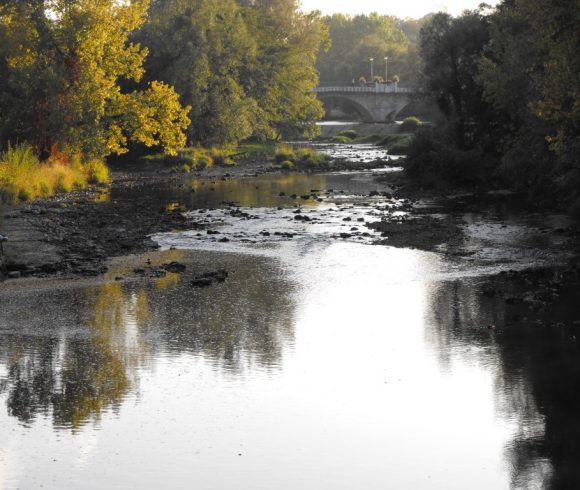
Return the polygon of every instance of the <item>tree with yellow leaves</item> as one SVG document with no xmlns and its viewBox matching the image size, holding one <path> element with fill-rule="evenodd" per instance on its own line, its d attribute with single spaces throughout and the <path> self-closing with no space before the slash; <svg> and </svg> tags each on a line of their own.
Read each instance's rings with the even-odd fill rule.
<svg viewBox="0 0 580 490">
<path fill-rule="evenodd" d="M 103 157 L 112 153 L 119 154 L 126 152 L 129 142 L 137 142 L 149 147 L 160 146 L 170 155 L 185 144 L 185 131 L 189 125 L 188 108 L 182 107 L 173 88 L 161 82 L 151 81 L 144 90 L 122 90 L 130 82 L 139 82 L 143 76 L 143 64 L 148 50 L 128 41 L 130 34 L 145 22 L 148 5 L 148 0 L 119 1 L 115 0 L 19 0 L 0 4 L 0 140 L 4 145 L 8 141 L 29 141 L 41 152 L 49 152 L 55 147 L 67 151 L 79 152 L 88 157 Z"/>
</svg>

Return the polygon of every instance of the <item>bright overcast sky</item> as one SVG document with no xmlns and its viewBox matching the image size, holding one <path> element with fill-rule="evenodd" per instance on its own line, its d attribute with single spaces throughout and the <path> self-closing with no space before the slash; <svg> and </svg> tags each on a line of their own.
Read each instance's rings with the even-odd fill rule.
<svg viewBox="0 0 580 490">
<path fill-rule="evenodd" d="M 476 8 L 484 0 L 364 0 L 302 0 L 302 7 L 304 11 L 317 10 L 321 10 L 325 14 L 330 14 L 339 12 L 347 14 L 355 14 L 375 12 L 382 14 L 391 15 L 402 18 L 410 17 L 413 18 L 419 18 L 430 12 L 445 11 L 453 15 L 459 15 L 463 10 Z M 488 0 L 486 3 L 493 5 L 497 4 L 499 0 Z"/>
</svg>

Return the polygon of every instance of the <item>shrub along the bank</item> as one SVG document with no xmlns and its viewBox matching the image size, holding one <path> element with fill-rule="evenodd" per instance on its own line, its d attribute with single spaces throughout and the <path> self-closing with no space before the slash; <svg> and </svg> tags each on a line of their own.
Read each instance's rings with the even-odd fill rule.
<svg viewBox="0 0 580 490">
<path fill-rule="evenodd" d="M 162 162 L 172 166 L 173 170 L 180 170 L 186 173 L 195 170 L 201 170 L 212 167 L 213 165 L 226 166 L 235 164 L 234 156 L 241 152 L 228 148 L 213 148 L 191 147 L 179 150 L 176 155 L 158 154 L 149 155 L 142 157 L 145 160 Z"/>
<path fill-rule="evenodd" d="M 347 144 L 352 142 L 352 139 L 349 138 L 345 136 L 339 135 L 338 135 L 331 138 L 331 142 L 334 143 L 343 144 Z"/>
<path fill-rule="evenodd" d="M 282 168 L 289 170 L 295 168 L 315 169 L 321 166 L 328 162 L 329 157 L 323 153 L 317 152 L 314 148 L 306 147 L 295 149 L 289 145 L 279 145 L 276 150 L 275 159 L 276 163 L 281 164 Z"/>
<path fill-rule="evenodd" d="M 390 154 L 397 155 L 406 155 L 408 152 L 411 145 L 415 139 L 415 135 L 411 133 L 399 133 L 397 134 L 390 134 L 385 136 L 378 144 L 386 148 Z"/>
<path fill-rule="evenodd" d="M 491 182 L 494 178 L 497 167 L 497 161 L 486 154 L 478 148 L 467 150 L 460 150 L 445 140 L 444 133 L 428 131 L 418 131 L 408 148 L 408 159 L 405 167 L 407 175 L 417 182 L 421 187 L 445 189 L 451 187 L 478 187 Z"/>
<path fill-rule="evenodd" d="M 14 146 L 9 146 L 7 150 L 0 154 L 0 202 L 13 204 L 22 201 L 30 201 L 36 198 L 49 197 L 55 194 L 85 187 L 90 183 L 106 182 L 109 176 L 107 167 L 102 161 L 94 159 L 84 162 L 79 154 L 68 155 L 62 152 L 54 151 L 48 159 L 41 162 L 32 146 L 25 144 Z"/>
<path fill-rule="evenodd" d="M 405 118 L 399 127 L 398 130 L 399 133 L 415 133 L 421 125 L 421 120 L 417 117 L 411 116 L 406 118 Z"/>
</svg>

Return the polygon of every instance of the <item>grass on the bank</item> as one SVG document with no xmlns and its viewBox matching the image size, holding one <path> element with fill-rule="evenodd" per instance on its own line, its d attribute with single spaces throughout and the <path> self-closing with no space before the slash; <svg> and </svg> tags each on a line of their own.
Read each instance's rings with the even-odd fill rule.
<svg viewBox="0 0 580 490">
<path fill-rule="evenodd" d="M 354 141 L 353 140 L 357 139 L 358 135 L 356 131 L 352 130 L 346 130 L 341 132 L 330 140 L 334 143 L 347 144 Z"/>
<path fill-rule="evenodd" d="M 360 144 L 379 144 L 380 142 L 384 137 L 384 135 L 380 134 L 369 134 L 371 135 L 362 136 L 356 139 L 354 142 Z"/>
<path fill-rule="evenodd" d="M 14 146 L 9 146 L 7 150 L 0 154 L 0 202 L 12 204 L 22 201 L 30 201 L 37 198 L 48 197 L 63 192 L 69 192 L 76 188 L 82 188 L 90 184 L 108 181 L 108 169 L 102 161 L 94 160 L 83 162 L 80 155 L 67 156 L 63 153 L 55 152 L 45 161 L 40 161 L 32 146 L 25 144 Z"/>
<path fill-rule="evenodd" d="M 223 166 L 234 165 L 238 162 L 253 161 L 274 162 L 286 170 L 318 167 L 328 161 L 328 157 L 309 147 L 301 148 L 295 148 L 290 145 L 269 142 L 267 143 L 242 143 L 236 147 L 216 148 L 209 149 L 196 147 L 179 150 L 177 156 L 169 156 L 162 154 L 155 154 L 141 157 L 146 160 L 162 162 L 172 166 L 173 171 L 188 173 L 194 170 L 202 170 L 214 165 Z"/>
<path fill-rule="evenodd" d="M 297 148 L 297 149 L 289 145 L 283 144 L 277 146 L 275 156 L 275 162 L 281 165 L 282 169 L 290 170 L 296 168 L 316 168 L 328 162 L 329 157 L 309 147 Z"/>
<path fill-rule="evenodd" d="M 172 156 L 160 153 L 141 157 L 146 160 L 163 162 L 171 166 L 175 170 L 179 170 L 186 173 L 196 170 L 202 170 L 217 165 L 224 166 L 235 165 L 235 157 L 241 153 L 238 150 L 229 148 L 213 148 L 189 147 L 177 151 L 176 155 Z"/>
</svg>

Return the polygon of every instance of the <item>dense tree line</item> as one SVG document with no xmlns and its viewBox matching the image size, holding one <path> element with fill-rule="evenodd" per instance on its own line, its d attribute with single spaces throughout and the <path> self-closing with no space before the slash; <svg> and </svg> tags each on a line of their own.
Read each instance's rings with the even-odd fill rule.
<svg viewBox="0 0 580 490">
<path fill-rule="evenodd" d="M 391 80 L 395 75 L 407 86 L 413 86 L 418 82 L 419 68 L 418 38 L 420 28 L 430 17 L 416 20 L 410 19 L 403 20 L 390 16 L 374 13 L 367 15 L 348 16 L 340 13 L 322 18 L 328 29 L 331 41 L 330 50 L 320 53 L 317 64 L 322 85 L 348 85 L 362 77 L 370 82 L 370 58 L 374 58 L 374 75 L 382 79 L 386 76 Z M 388 74 L 385 73 L 385 57 L 388 57 Z"/>
<path fill-rule="evenodd" d="M 578 50 L 580 43 L 580 4 L 574 0 L 505 0 L 492 10 L 485 6 L 456 18 L 444 13 L 435 14 L 420 32 L 420 49 L 424 89 L 436 99 L 445 119 L 431 134 L 420 134 L 411 152 L 411 172 L 426 185 L 449 183 L 487 186 L 494 181 L 510 185 L 529 194 L 536 202 L 571 206 L 576 213 L 580 212 L 580 60 Z"/>
<path fill-rule="evenodd" d="M 312 90 L 319 80 L 314 65 L 318 51 L 326 41 L 326 31 L 317 14 L 300 13 L 296 0 L 262 0 L 251 2 L 228 0 L 153 0 L 148 21 L 135 37 L 151 50 L 146 65 L 147 76 L 153 79 L 161 79 L 174 86 L 181 95 L 183 103 L 191 105 L 190 117 L 192 121 L 187 134 L 190 142 L 221 144 L 235 142 L 252 136 L 261 139 L 315 131 L 315 123 L 324 113 Z"/>
<path fill-rule="evenodd" d="M 326 29 L 316 13 L 300 13 L 296 0 L 0 0 L 0 145 L 28 142 L 41 152 L 74 151 L 92 157 L 123 153 L 133 143 L 161 147 L 170 154 L 186 144 L 229 144 L 251 137 L 266 139 L 298 132 L 312 134 L 324 110 L 311 91 L 319 79 L 314 66 L 318 51 L 327 42 Z"/>
</svg>

